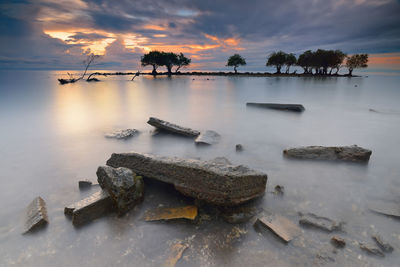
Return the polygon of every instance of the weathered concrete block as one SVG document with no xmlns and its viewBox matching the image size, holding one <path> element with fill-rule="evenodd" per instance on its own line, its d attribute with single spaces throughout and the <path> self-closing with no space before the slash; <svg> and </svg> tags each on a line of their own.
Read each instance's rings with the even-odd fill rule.
<svg viewBox="0 0 400 267">
<path fill-rule="evenodd" d="M 189 128 L 182 127 L 172 123 L 156 118 L 152 117 L 151 117 L 150 117 L 147 123 L 161 130 L 170 132 L 176 134 L 192 137 L 197 137 L 200 133 L 199 131 L 193 130 Z"/>
<path fill-rule="evenodd" d="M 218 143 L 221 137 L 217 132 L 210 130 L 208 130 L 199 134 L 195 140 L 195 143 L 198 145 L 212 145 Z"/>
<path fill-rule="evenodd" d="M 47 212 L 45 201 L 40 197 L 36 197 L 29 205 L 26 210 L 25 227 L 24 232 L 22 233 L 26 233 L 36 230 L 49 223 Z"/>
</svg>

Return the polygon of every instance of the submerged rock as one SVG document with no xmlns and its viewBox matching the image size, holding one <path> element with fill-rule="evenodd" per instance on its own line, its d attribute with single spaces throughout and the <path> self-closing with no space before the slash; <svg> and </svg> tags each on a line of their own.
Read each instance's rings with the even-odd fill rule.
<svg viewBox="0 0 400 267">
<path fill-rule="evenodd" d="M 240 144 L 236 144 L 235 148 L 237 152 L 243 151 L 243 146 Z"/>
<path fill-rule="evenodd" d="M 372 151 L 355 145 L 353 146 L 331 147 L 315 146 L 301 147 L 297 148 L 285 149 L 283 152 L 286 157 L 301 159 L 329 160 L 349 161 L 354 162 L 368 162 L 372 153 Z"/>
<path fill-rule="evenodd" d="M 153 117 L 150 117 L 147 123 L 157 128 L 158 129 L 176 134 L 192 137 L 197 137 L 200 133 L 199 131 L 193 130 L 189 128 L 182 127 L 172 123 Z"/>
<path fill-rule="evenodd" d="M 221 137 L 217 132 L 210 130 L 206 130 L 208 131 L 203 132 L 199 135 L 197 137 L 194 142 L 198 145 L 210 145 L 218 143 Z"/>
<path fill-rule="evenodd" d="M 106 134 L 105 137 L 110 138 L 121 139 L 125 139 L 133 136 L 138 134 L 139 132 L 138 130 L 134 129 L 126 129 L 124 130 L 117 130 L 111 133 Z"/>
<path fill-rule="evenodd" d="M 305 110 L 304 106 L 300 104 L 288 104 L 270 103 L 252 103 L 250 102 L 245 105 L 250 106 L 251 106 L 264 108 L 280 110 L 291 111 L 297 112 L 301 112 Z"/>
<path fill-rule="evenodd" d="M 24 232 L 22 233 L 26 233 L 37 230 L 42 227 L 49 223 L 47 212 L 45 201 L 40 197 L 36 197 L 28 206 L 26 210 L 25 227 Z"/>
<path fill-rule="evenodd" d="M 283 241 L 288 242 L 290 241 L 301 234 L 301 229 L 295 224 L 285 217 L 284 217 L 280 215 L 268 215 L 270 216 L 265 216 L 257 219 L 257 222 L 266 227 L 269 229 L 283 240 Z"/>
<path fill-rule="evenodd" d="M 121 168 L 114 168 L 107 166 L 100 166 L 96 173 L 98 177 L 98 181 L 101 187 L 108 192 L 116 206 L 118 210 L 119 214 L 125 213 L 135 205 L 143 200 L 144 186 L 143 178 L 141 176 L 137 176 L 133 171 L 127 168 L 119 167 Z"/>
<path fill-rule="evenodd" d="M 315 215 L 316 214 L 310 213 L 304 214 L 300 213 L 301 219 L 300 217 L 299 223 L 306 226 L 318 228 L 325 231 L 330 232 L 336 231 L 337 230 L 341 230 L 342 223 L 339 223 L 332 220 L 328 218 Z"/>
<path fill-rule="evenodd" d="M 346 244 L 345 240 L 343 238 L 336 236 L 334 236 L 331 238 L 331 242 L 335 247 L 339 248 L 343 248 Z"/>
<path fill-rule="evenodd" d="M 78 182 L 79 188 L 80 189 L 87 189 L 91 187 L 92 186 L 92 182 L 88 180 L 82 180 Z"/>
<path fill-rule="evenodd" d="M 229 164 L 218 164 L 210 162 L 191 159 L 182 159 L 174 157 L 162 157 L 148 154 L 130 153 L 113 153 L 111 157 L 106 164 L 113 167 L 124 167 L 129 168 L 140 175 L 168 183 L 173 184 L 178 191 L 187 196 L 213 204 L 220 205 L 237 205 L 263 195 L 265 190 L 267 179 L 267 175 L 263 173 L 253 170 L 241 165 L 237 166 Z"/>
<path fill-rule="evenodd" d="M 389 216 L 398 217 L 396 218 L 400 217 L 400 205 L 394 202 L 388 202 L 379 201 L 375 202 L 372 202 L 368 204 L 368 207 L 371 211 Z"/>
<path fill-rule="evenodd" d="M 284 193 L 284 186 L 280 185 L 276 185 L 273 192 L 275 195 L 280 195 L 281 197 Z"/>
<path fill-rule="evenodd" d="M 384 257 L 384 254 L 382 250 L 378 247 L 372 244 L 368 244 L 360 243 L 360 248 L 365 251 L 369 254 L 371 255 L 375 255 L 380 257 Z"/>
<path fill-rule="evenodd" d="M 198 211 L 197 207 L 195 206 L 183 206 L 185 207 L 167 208 L 158 208 L 146 211 L 145 215 L 144 216 L 145 221 L 171 220 L 174 219 L 184 219 L 193 220 L 197 217 Z"/>
<path fill-rule="evenodd" d="M 64 208 L 64 213 L 69 216 L 72 216 L 72 222 L 74 226 L 79 226 L 98 218 L 109 212 L 113 210 L 114 206 L 110 196 L 107 192 L 102 190 L 102 191 L 97 192 L 86 198 L 70 205 Z"/>
<path fill-rule="evenodd" d="M 389 252 L 389 253 L 393 251 L 393 246 L 392 246 L 387 242 L 378 234 L 373 234 L 372 237 L 380 248 L 385 252 Z"/>
</svg>

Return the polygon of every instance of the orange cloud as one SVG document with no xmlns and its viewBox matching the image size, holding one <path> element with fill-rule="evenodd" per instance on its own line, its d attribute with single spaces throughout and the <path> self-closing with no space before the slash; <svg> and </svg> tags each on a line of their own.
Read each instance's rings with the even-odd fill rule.
<svg viewBox="0 0 400 267">
<path fill-rule="evenodd" d="M 145 26 L 144 24 L 143 29 L 151 30 L 162 31 L 166 31 L 167 29 L 166 27 L 158 25 L 154 25 L 148 24 L 146 25 Z"/>
<path fill-rule="evenodd" d="M 235 49 L 236 50 L 243 50 L 243 48 L 239 47 L 239 45 L 241 41 L 239 38 L 234 38 L 234 37 L 223 39 L 216 36 L 211 35 L 207 34 L 204 34 L 205 37 L 215 42 L 221 47 L 225 50 Z"/>
<path fill-rule="evenodd" d="M 385 54 L 373 54 L 369 56 L 369 64 L 372 65 L 390 65 L 392 66 L 397 65 L 399 68 L 400 66 L 400 53 L 387 53 Z"/>
</svg>

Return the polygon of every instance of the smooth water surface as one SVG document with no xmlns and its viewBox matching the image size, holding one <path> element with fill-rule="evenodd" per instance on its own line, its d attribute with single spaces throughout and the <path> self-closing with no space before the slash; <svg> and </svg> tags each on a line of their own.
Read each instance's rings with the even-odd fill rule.
<svg viewBox="0 0 400 267">
<path fill-rule="evenodd" d="M 59 85 L 57 79 L 61 73 L 42 71 L 1 71 L 0 76 L 0 170 L 0 266 L 112 266 L 118 264 L 125 266 L 160 266 L 165 262 L 174 243 L 182 241 L 190 245 L 176 266 L 274 266 L 324 264 L 333 265 L 375 265 L 396 266 L 400 261 L 400 220 L 371 212 L 367 209 L 368 202 L 381 201 L 400 202 L 400 87 L 400 76 L 375 76 L 350 78 L 247 77 L 138 77 L 132 82 L 128 76 L 100 77 L 101 81 L 96 83 L 79 82 L 74 84 Z M 183 197 L 171 187 L 147 180 L 145 201 L 122 218 L 111 214 L 76 230 L 63 213 L 64 207 L 98 190 L 95 185 L 90 191 L 80 192 L 77 183 L 81 178 L 96 181 L 96 168 L 104 164 L 112 153 L 133 151 L 206 160 L 221 156 L 225 157 L 235 164 L 244 164 L 269 174 L 265 196 L 251 204 L 261 211 L 283 215 L 298 224 L 298 212 L 311 212 L 345 222 L 344 231 L 336 234 L 346 239 L 347 247 L 335 251 L 329 241 L 333 234 L 302 228 L 303 234 L 288 244 L 283 243 L 268 231 L 259 231 L 253 227 L 254 218 L 248 222 L 234 225 L 227 223 L 211 208 L 200 209 L 200 218 L 195 222 L 176 221 L 170 222 L 145 222 L 142 218 L 145 210 L 160 206 L 177 206 L 192 204 L 193 200 Z M 289 160 L 281 156 L 284 148 L 309 145 L 350 145 L 355 144 L 373 150 L 369 164 L 336 163 Z M 150 115 L 195 129 L 216 131 L 223 136 L 219 144 L 208 147 L 196 147 L 191 139 L 168 135 L 153 135 L 153 128 L 146 123 Z M 25 208 L 35 196 L 42 196 L 47 204 L 50 223 L 46 229 L 30 235 L 21 235 Z M 373 243 L 370 235 L 378 231 L 394 248 L 394 252 L 382 258 L 371 256 L 360 250 L 357 242 Z M 302 103 L 306 109 L 302 114 L 246 107 L 246 102 Z M 128 140 L 106 139 L 104 134 L 114 129 L 136 128 L 142 133 Z M 271 193 L 277 184 L 285 187 L 284 197 L 279 197 Z M 234 146 L 239 143 L 243 145 L 244 151 L 237 153 Z"/>
</svg>

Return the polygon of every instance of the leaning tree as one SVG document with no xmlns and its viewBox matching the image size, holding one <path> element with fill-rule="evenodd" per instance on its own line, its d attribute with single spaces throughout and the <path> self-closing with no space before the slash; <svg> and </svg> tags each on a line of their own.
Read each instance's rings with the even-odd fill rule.
<svg viewBox="0 0 400 267">
<path fill-rule="evenodd" d="M 285 64 L 287 55 L 286 53 L 282 51 L 277 51 L 279 52 L 274 52 L 269 56 L 267 61 L 266 66 L 275 66 L 276 68 L 276 73 L 279 74 L 281 73 L 281 69 L 284 64 Z"/>
<path fill-rule="evenodd" d="M 355 68 L 364 68 L 368 67 L 367 62 L 368 64 L 368 54 L 355 54 L 351 56 L 349 56 L 347 57 L 346 66 L 347 67 L 349 71 L 348 76 L 352 76 L 352 73 Z"/>
<path fill-rule="evenodd" d="M 296 65 L 297 61 L 296 56 L 292 53 L 289 54 L 288 55 L 287 53 L 285 62 L 286 68 L 286 74 L 288 74 L 291 66 Z"/>
<path fill-rule="evenodd" d="M 176 73 L 178 72 L 180 68 L 185 67 L 189 65 L 190 65 L 191 61 L 191 59 L 186 57 L 185 57 L 183 53 L 179 53 L 181 54 L 177 55 L 177 60 L 176 65 L 177 67 L 175 71 Z"/>
<path fill-rule="evenodd" d="M 141 64 L 143 67 L 152 65 L 151 66 L 153 67 L 152 74 L 155 75 L 157 74 L 157 68 L 162 65 L 162 60 L 161 62 L 162 57 L 162 53 L 158 51 L 152 51 L 148 53 L 143 55 L 141 58 Z"/>
<path fill-rule="evenodd" d="M 229 58 L 227 62 L 226 66 L 232 66 L 234 67 L 235 75 L 237 72 L 237 67 L 241 65 L 242 66 L 246 65 L 246 63 L 245 58 L 244 58 L 238 54 L 235 54 L 230 57 Z"/>
</svg>

